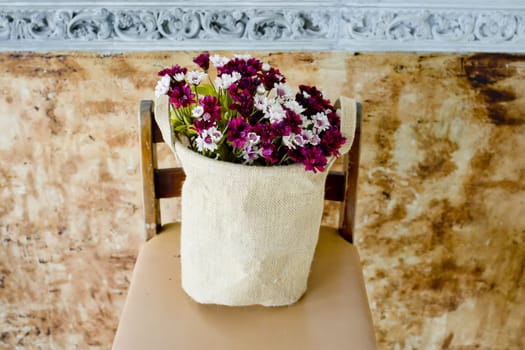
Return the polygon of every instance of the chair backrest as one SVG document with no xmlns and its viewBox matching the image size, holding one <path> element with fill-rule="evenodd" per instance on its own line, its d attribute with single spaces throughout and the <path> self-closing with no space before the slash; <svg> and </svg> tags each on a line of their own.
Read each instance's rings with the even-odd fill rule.
<svg viewBox="0 0 525 350">
<path fill-rule="evenodd" d="M 147 240 L 159 232 L 162 224 L 160 211 L 159 199 L 177 197 L 181 195 L 181 190 L 185 175 L 182 168 L 158 168 L 157 159 L 157 144 L 164 142 L 162 135 L 154 117 L 154 105 L 152 100 L 144 100 L 140 102 L 139 123 L 139 140 L 141 147 L 141 164 L 143 188 L 143 202 Z M 327 178 L 325 189 L 325 200 L 341 202 L 341 208 L 339 216 L 339 232 L 347 241 L 352 242 L 355 216 L 360 143 L 360 136 L 362 120 L 362 108 L 358 102 L 357 107 L 357 116 L 354 142 L 350 150 L 344 157 L 343 171 L 330 171 Z"/>
</svg>

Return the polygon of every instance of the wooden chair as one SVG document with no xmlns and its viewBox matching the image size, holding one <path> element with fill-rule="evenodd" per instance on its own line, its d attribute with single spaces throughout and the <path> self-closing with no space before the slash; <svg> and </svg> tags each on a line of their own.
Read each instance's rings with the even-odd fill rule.
<svg viewBox="0 0 525 350">
<path fill-rule="evenodd" d="M 261 306 L 239 307 L 234 308 L 222 306 L 197 304 L 184 293 L 180 284 L 179 223 L 161 224 L 159 199 L 180 196 L 181 186 L 185 177 L 182 168 L 158 169 L 156 162 L 156 144 L 164 141 L 155 120 L 152 101 L 141 101 L 139 118 L 145 219 L 145 224 L 148 240 L 141 249 L 135 266 L 131 283 L 114 342 L 113 350 L 157 349 L 215 349 L 242 350 L 343 349 L 362 350 L 375 349 L 375 337 L 358 253 L 351 243 L 355 212 L 361 121 L 361 110 L 359 104 L 355 140 L 351 150 L 344 160 L 344 172 L 330 172 L 326 186 L 326 199 L 341 202 L 340 229 L 322 227 L 305 296 L 297 303 L 288 307 L 266 308 Z"/>
</svg>

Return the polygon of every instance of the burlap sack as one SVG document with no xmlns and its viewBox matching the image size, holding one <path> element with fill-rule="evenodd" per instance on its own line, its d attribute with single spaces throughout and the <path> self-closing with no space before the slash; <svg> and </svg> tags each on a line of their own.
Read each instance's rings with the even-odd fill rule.
<svg viewBox="0 0 525 350">
<path fill-rule="evenodd" d="M 304 170 L 304 166 L 300 164 L 285 166 L 249 166 L 213 160 L 190 150 L 180 143 L 175 143 L 175 150 L 186 174 L 186 179 L 182 189 L 181 244 L 182 287 L 191 298 L 200 303 L 236 306 L 259 304 L 266 306 L 280 306 L 295 303 L 306 291 L 309 272 L 318 237 L 323 208 L 324 188 L 328 170 L 316 173 Z M 347 152 L 353 140 L 355 125 L 355 102 L 344 97 L 341 101 L 342 132 L 348 140 L 340 153 Z M 161 126 L 165 139 L 172 140 L 171 131 Z"/>
</svg>

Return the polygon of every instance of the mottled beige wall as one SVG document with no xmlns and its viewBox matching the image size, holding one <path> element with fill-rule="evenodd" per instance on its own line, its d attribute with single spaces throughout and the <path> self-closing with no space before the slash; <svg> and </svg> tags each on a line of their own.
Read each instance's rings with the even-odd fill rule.
<svg viewBox="0 0 525 350">
<path fill-rule="evenodd" d="M 380 349 L 469 349 L 514 350 L 525 349 L 525 56 L 483 55 L 349 54 L 345 53 L 257 55 L 281 68 L 292 84 L 303 83 L 316 84 L 332 98 L 342 94 L 357 97 L 364 105 L 364 116 L 356 240 L 362 259 Z M 138 53 L 122 55 L 102 56 L 95 54 L 0 54 L 0 349 L 24 348 L 31 349 L 109 349 L 112 340 L 138 248 L 145 236 L 142 231 L 136 119 L 139 100 L 152 97 L 156 70 L 173 63 L 190 64 L 193 53 Z"/>
</svg>

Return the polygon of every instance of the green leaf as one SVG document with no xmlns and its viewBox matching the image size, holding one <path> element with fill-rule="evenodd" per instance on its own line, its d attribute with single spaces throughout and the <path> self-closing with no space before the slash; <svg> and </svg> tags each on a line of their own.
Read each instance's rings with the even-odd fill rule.
<svg viewBox="0 0 525 350">
<path fill-rule="evenodd" d="M 184 132 L 187 128 L 187 126 L 185 125 L 181 125 L 174 128 L 174 130 L 175 132 L 180 133 L 184 133 Z"/>
<path fill-rule="evenodd" d="M 207 84 L 203 84 L 196 87 L 197 93 L 201 96 L 208 95 L 217 97 L 217 94 L 211 85 Z"/>
<path fill-rule="evenodd" d="M 188 114 L 184 113 L 183 115 L 184 123 L 188 125 L 191 125 L 192 123 L 191 117 Z"/>
</svg>

